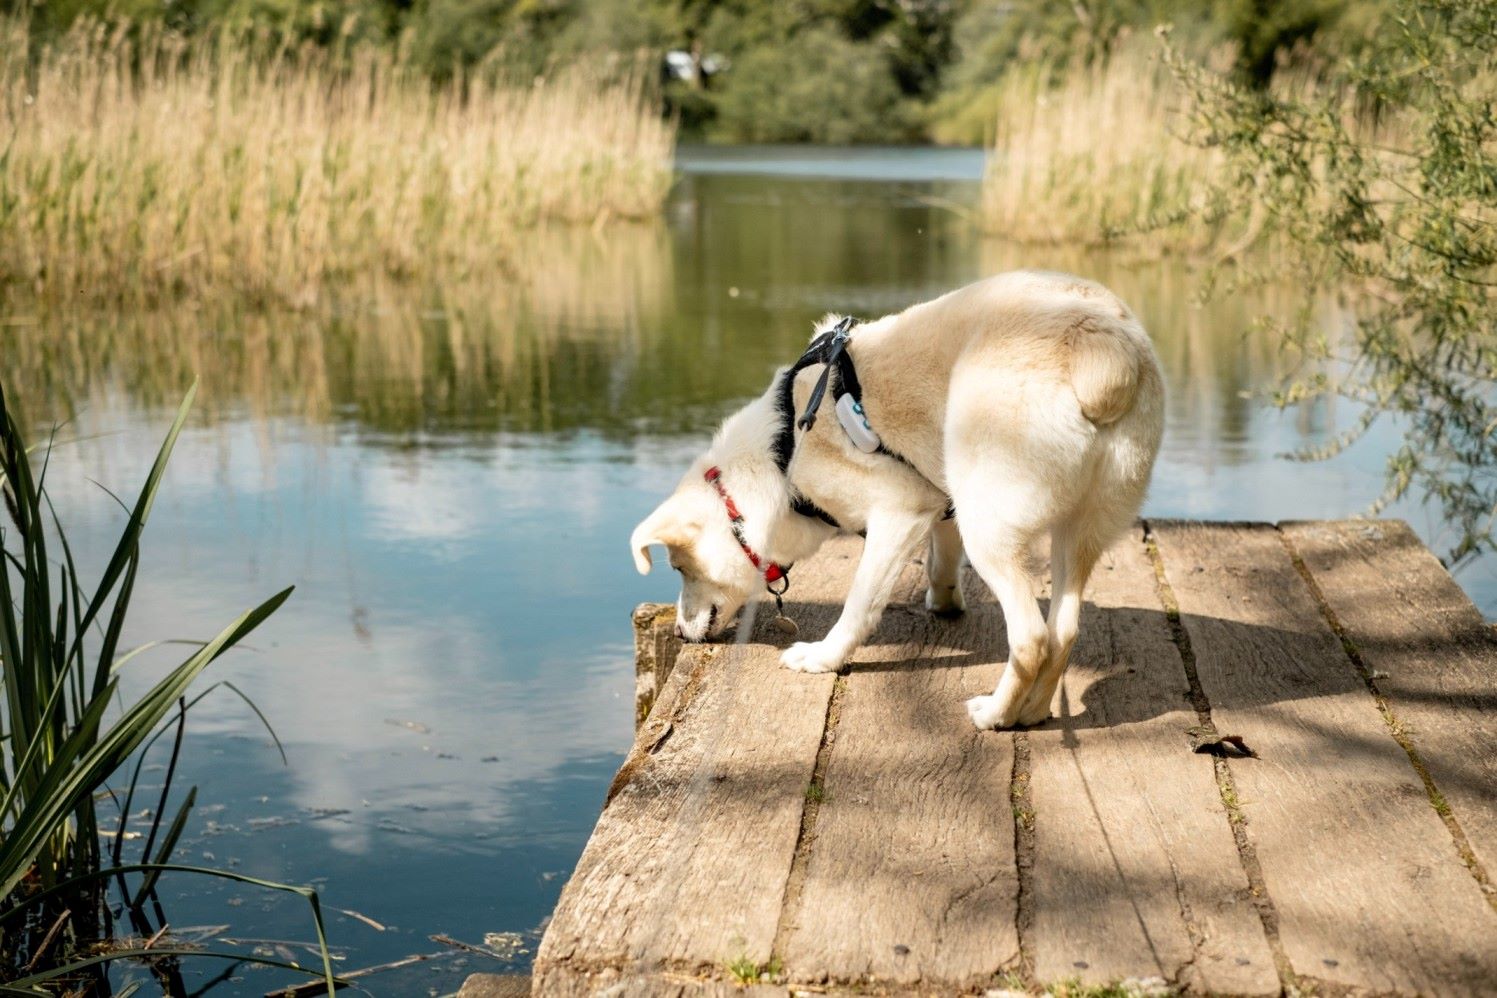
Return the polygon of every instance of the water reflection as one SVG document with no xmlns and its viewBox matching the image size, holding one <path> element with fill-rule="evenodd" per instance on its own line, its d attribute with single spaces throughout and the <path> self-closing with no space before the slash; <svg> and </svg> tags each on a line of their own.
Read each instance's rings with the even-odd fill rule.
<svg viewBox="0 0 1497 998">
<path fill-rule="evenodd" d="M 136 409 L 172 407 L 195 375 L 202 380 L 202 417 L 211 422 L 288 415 L 310 423 L 347 422 L 378 437 L 437 429 L 453 433 L 560 429 L 595 425 L 596 411 L 578 406 L 579 399 L 601 401 L 618 358 L 649 354 L 673 285 L 668 235 L 660 225 L 629 225 L 598 232 L 572 229 L 531 234 L 518 271 L 415 288 L 383 282 L 344 289 L 336 299 L 302 312 L 240 311 L 231 301 L 157 312 L 117 314 L 17 313 L 10 316 L 6 357 L 11 379 L 29 396 L 45 398 L 48 418 L 74 415 L 106 384 L 119 389 Z"/>
<path fill-rule="evenodd" d="M 97 565 L 119 513 L 88 479 L 129 491 L 148 465 L 170 412 L 194 374 L 202 379 L 199 411 L 181 443 L 149 528 L 132 638 L 201 635 L 284 583 L 299 591 L 246 651 L 214 667 L 252 694 L 288 744 L 286 769 L 247 711 L 231 698 L 211 699 L 193 719 L 185 783 L 200 783 L 202 807 L 185 856 L 272 878 L 321 881 L 327 900 L 391 925 L 387 933 L 338 915 L 333 930 L 353 967 L 429 950 L 433 931 L 477 942 L 488 931 L 532 932 L 546 916 L 581 848 L 632 730 L 628 611 L 638 600 L 670 596 L 669 578 L 635 576 L 623 539 L 695 453 L 715 421 L 801 351 L 813 320 L 827 310 L 877 315 L 1014 265 L 1065 268 L 1104 280 L 1131 302 L 1155 337 L 1171 386 L 1168 432 L 1147 513 L 1238 518 L 1348 515 L 1377 495 L 1390 438 L 1376 435 L 1335 464 L 1292 465 L 1274 456 L 1343 426 L 1349 416 L 1327 406 L 1279 415 L 1253 401 L 1285 363 L 1268 337 L 1244 333 L 1253 317 L 1289 303 L 1273 289 L 1195 306 L 1196 278 L 1182 264 L 1014 247 L 978 237 L 962 215 L 977 191 L 952 164 L 926 151 L 867 153 L 882 181 L 793 176 L 774 150 L 754 150 L 756 175 L 733 175 L 716 152 L 712 171 L 684 175 L 658 225 L 538 234 L 512 274 L 423 288 L 353 287 L 320 309 L 290 314 L 240 314 L 227 304 L 144 315 L 43 315 L 12 302 L 0 328 L 7 376 L 34 427 L 69 418 L 48 479 L 76 547 Z M 287 939 L 307 930 L 295 906 L 194 886 L 171 901 L 174 925 L 232 923 L 237 935 Z M 446 961 L 376 990 L 454 989 L 463 969 Z M 1489 611 L 1497 599 L 1478 571 L 1473 589 Z M 267 982 L 255 976 L 223 993 L 262 993 Z"/>
</svg>

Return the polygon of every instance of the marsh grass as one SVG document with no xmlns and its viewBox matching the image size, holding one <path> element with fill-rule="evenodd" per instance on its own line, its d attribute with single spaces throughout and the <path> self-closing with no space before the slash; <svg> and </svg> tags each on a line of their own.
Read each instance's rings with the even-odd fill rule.
<svg viewBox="0 0 1497 998">
<path fill-rule="evenodd" d="M 480 72 L 435 85 L 395 49 L 288 46 L 262 34 L 231 32 L 188 40 L 153 26 L 81 22 L 56 41 L 30 52 L 25 18 L 0 19 L 0 164 L 0 280 L 44 297 L 129 304 L 226 294 L 300 305 L 352 275 L 494 274 L 512 265 L 516 231 L 550 222 L 590 224 L 656 214 L 669 185 L 675 126 L 662 119 L 643 74 L 615 65 L 568 66 L 523 83 Z"/>
<path fill-rule="evenodd" d="M 1235 258 L 1254 246 L 1272 243 L 1264 237 L 1264 208 L 1243 197 L 1224 197 L 1221 188 L 1228 167 L 1221 141 L 1201 128 L 1197 88 L 1188 87 L 1159 47 L 1133 38 L 1104 60 L 1056 68 L 1039 63 L 1021 64 L 999 84 L 996 134 L 984 177 L 979 216 L 985 231 L 1019 243 L 1094 247 L 1116 243 L 1152 255 L 1210 250 L 1213 259 Z M 1326 83 L 1324 67 L 1304 52 L 1275 75 L 1268 90 L 1273 99 L 1319 100 L 1333 107 L 1346 134 L 1376 149 L 1407 144 L 1408 123 L 1401 115 L 1378 110 L 1359 93 Z M 1239 94 L 1249 92 L 1229 82 L 1235 51 L 1225 46 L 1191 62 L 1197 71 Z M 1319 160 L 1302 166 L 1319 177 L 1329 164 Z"/>
<path fill-rule="evenodd" d="M 1219 223 L 1205 221 L 1204 179 L 1218 171 L 1221 159 L 1215 151 L 1183 141 L 1188 122 L 1180 113 L 1182 99 L 1168 70 L 1144 46 L 1128 45 L 1098 64 L 1075 63 L 1057 73 L 1036 62 L 1017 66 L 999 85 L 997 130 L 983 184 L 980 219 L 988 232 L 1022 242 L 1098 246 L 1147 229 L 1155 245 L 1177 247 L 1213 241 Z"/>
</svg>

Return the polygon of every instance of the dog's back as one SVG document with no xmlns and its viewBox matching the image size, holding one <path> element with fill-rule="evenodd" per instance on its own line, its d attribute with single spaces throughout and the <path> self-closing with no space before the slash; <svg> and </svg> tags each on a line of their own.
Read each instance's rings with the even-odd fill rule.
<svg viewBox="0 0 1497 998">
<path fill-rule="evenodd" d="M 856 356 L 874 420 L 892 448 L 916 461 L 923 472 L 952 491 L 946 468 L 955 450 L 1019 449 L 1028 466 L 1091 464 L 1066 458 L 1111 451 L 1113 468 L 1073 468 L 1087 487 L 1093 470 L 1141 497 L 1159 440 L 1163 417 L 1163 382 L 1150 340 L 1135 316 L 1117 296 L 1099 284 L 1064 273 L 1021 271 L 991 277 L 858 329 L 855 335 Z"/>
</svg>

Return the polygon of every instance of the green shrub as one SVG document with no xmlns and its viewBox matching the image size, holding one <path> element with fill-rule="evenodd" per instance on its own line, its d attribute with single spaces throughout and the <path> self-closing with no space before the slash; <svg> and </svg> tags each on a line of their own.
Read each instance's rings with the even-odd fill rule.
<svg viewBox="0 0 1497 998">
<path fill-rule="evenodd" d="M 750 50 L 723 74 L 717 104 L 717 137 L 730 141 L 856 143 L 910 139 L 910 121 L 885 58 L 875 46 L 855 44 L 828 27 L 816 26 L 795 33 L 779 45 L 768 45 Z"/>
</svg>

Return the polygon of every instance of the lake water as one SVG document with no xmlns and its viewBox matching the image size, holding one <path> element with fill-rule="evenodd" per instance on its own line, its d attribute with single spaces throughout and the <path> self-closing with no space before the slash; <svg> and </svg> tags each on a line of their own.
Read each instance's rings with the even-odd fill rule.
<svg viewBox="0 0 1497 998">
<path fill-rule="evenodd" d="M 473 280 L 430 290 L 355 289 L 310 314 L 242 316 L 227 308 L 56 320 L 12 304 L 1 332 L 5 375 L 33 428 L 68 419 L 47 480 L 76 550 L 99 565 L 122 516 L 91 479 L 133 496 L 186 385 L 201 376 L 200 402 L 175 456 L 151 521 L 130 638 L 206 637 L 249 605 L 290 583 L 298 592 L 249 642 L 211 670 L 253 697 L 284 742 L 287 764 L 238 698 L 221 690 L 192 711 L 178 788 L 199 785 L 198 810 L 176 858 L 319 887 L 325 903 L 372 919 L 330 912 L 331 937 L 345 970 L 445 948 L 427 937 L 439 933 L 504 952 L 504 959 L 459 953 L 369 980 L 372 994 L 450 994 L 468 971 L 526 970 L 540 929 L 581 850 L 632 735 L 631 607 L 675 597 L 670 573 L 637 577 L 626 546 L 630 528 L 667 492 L 720 417 L 766 385 L 774 368 L 797 357 L 822 312 L 878 315 L 1010 266 L 1062 267 L 1104 280 L 1129 299 L 1155 337 L 1171 388 L 1167 433 L 1146 515 L 1267 519 L 1354 515 L 1378 495 L 1394 429 L 1382 429 L 1331 463 L 1290 463 L 1277 455 L 1323 439 L 1351 417 L 1327 405 L 1280 414 L 1252 398 L 1276 377 L 1275 347 L 1246 332 L 1254 315 L 1281 305 L 1272 293 L 1195 306 L 1196 280 L 1180 265 L 1012 246 L 978 236 L 968 221 L 983 160 L 970 150 L 683 149 L 683 173 L 658 225 L 535 235 L 506 280 Z M 167 880 L 162 895 L 173 927 L 226 926 L 215 934 L 304 960 L 312 929 L 302 903 L 230 884 Z M 214 994 L 262 994 L 286 975 L 239 966 Z M 1487 614 L 1497 609 L 1497 582 L 1484 562 L 1460 576 Z M 1414 506 L 1397 511 L 1437 545 L 1443 540 L 1433 514 Z M 159 784 L 163 751 L 146 777 Z"/>
</svg>

